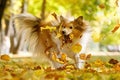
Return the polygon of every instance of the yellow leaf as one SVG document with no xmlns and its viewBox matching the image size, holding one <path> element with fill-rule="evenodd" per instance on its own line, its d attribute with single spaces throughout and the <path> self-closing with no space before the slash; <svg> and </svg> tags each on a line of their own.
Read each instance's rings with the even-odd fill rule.
<svg viewBox="0 0 120 80">
<path fill-rule="evenodd" d="M 96 66 L 101 67 L 104 65 L 103 61 L 102 61 L 99 59 L 97 59 L 94 63 Z"/>
<path fill-rule="evenodd" d="M 34 75 L 38 77 L 39 76 L 44 72 L 41 70 L 35 70 L 34 73 Z"/>
<path fill-rule="evenodd" d="M 71 40 L 75 37 L 73 36 L 75 35 L 71 34 L 69 36 Z"/>
<path fill-rule="evenodd" d="M 101 37 L 100 33 L 95 32 L 92 34 L 92 38 L 94 42 L 100 42 L 102 38 L 102 35 Z"/>
<path fill-rule="evenodd" d="M 56 61 L 61 64 L 64 64 L 64 61 L 62 61 L 58 58 L 57 57 Z"/>
<path fill-rule="evenodd" d="M 48 29 L 46 30 L 50 30 L 50 32 L 57 29 L 55 28 L 57 27 L 49 26 L 45 26 L 47 27 L 43 27 L 39 28 L 41 29 L 41 31 Z"/>
<path fill-rule="evenodd" d="M 79 53 L 81 51 L 82 47 L 79 43 L 76 44 L 72 46 L 72 51 L 75 53 Z"/>
<path fill-rule="evenodd" d="M 56 61 L 57 57 L 57 56 L 54 52 L 52 55 L 52 60 Z"/>
<path fill-rule="evenodd" d="M 62 61 L 66 61 L 67 55 L 63 53 L 62 55 L 61 53 L 61 59 Z"/>
<path fill-rule="evenodd" d="M 60 33 L 57 33 L 56 38 L 58 38 L 62 36 Z"/>
<path fill-rule="evenodd" d="M 66 69 L 75 69 L 75 66 L 74 65 L 70 65 L 70 64 L 66 66 Z"/>
<path fill-rule="evenodd" d="M 113 67 L 116 71 L 120 71 L 120 63 L 117 64 Z"/>
</svg>

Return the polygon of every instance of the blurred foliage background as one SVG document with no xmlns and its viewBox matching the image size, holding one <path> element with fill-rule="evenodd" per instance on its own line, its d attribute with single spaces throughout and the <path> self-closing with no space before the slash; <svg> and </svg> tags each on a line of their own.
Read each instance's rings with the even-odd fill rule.
<svg viewBox="0 0 120 80">
<path fill-rule="evenodd" d="M 88 21 L 89 22 L 92 29 L 92 38 L 94 42 L 98 42 L 99 44 L 103 46 L 110 45 L 119 45 L 120 43 L 120 36 L 119 38 L 120 33 L 120 29 L 119 29 L 114 33 L 110 32 L 114 29 L 115 26 L 120 24 L 120 1 L 118 0 L 8 0 L 4 14 L 3 18 L 9 18 L 10 20 L 10 16 L 14 14 L 14 15 L 19 14 L 25 12 L 28 12 L 38 17 L 42 17 L 47 18 L 48 16 L 49 15 L 54 12 L 58 14 L 59 15 L 72 16 L 77 17 L 81 15 L 85 18 L 84 19 Z M 24 8 L 24 11 L 23 10 Z"/>
<path fill-rule="evenodd" d="M 119 5 L 120 6 L 119 2 L 116 2 L 119 0 L 68 0 L 70 1 L 64 0 L 58 0 L 60 1 L 52 0 L 46 0 L 46 11 L 45 15 L 48 15 L 49 13 L 56 12 L 58 14 L 70 14 L 75 17 L 80 16 L 80 15 L 84 16 L 85 20 L 87 20 L 91 23 L 90 24 L 94 31 L 94 34 L 93 35 L 101 36 L 106 35 L 104 40 L 101 40 L 100 44 L 120 44 L 120 39 L 119 34 L 120 36 L 120 30 L 118 31 L 114 34 L 110 34 L 110 32 L 115 26 L 115 25 L 119 24 L 120 14 L 120 9 Z M 39 15 L 41 12 L 42 0 L 30 0 L 32 1 L 28 1 L 28 12 L 29 12 L 37 16 L 41 16 Z"/>
<path fill-rule="evenodd" d="M 117 0 L 68 0 L 70 1 L 64 0 L 58 0 L 60 1 L 52 0 L 46 0 L 45 7 L 46 7 L 45 12 L 45 16 L 48 16 L 49 14 L 54 12 L 60 15 L 70 14 L 75 17 L 77 17 L 81 15 L 84 16 L 85 20 L 87 20 L 89 21 L 92 28 L 94 28 L 95 32 L 94 34 L 99 34 L 96 36 L 102 35 L 106 35 L 106 34 L 108 35 L 104 37 L 106 37 L 104 41 L 103 39 L 101 42 L 103 44 L 120 44 L 120 40 L 119 36 L 120 34 L 120 30 L 115 33 L 116 34 L 112 34 L 108 33 L 115 27 L 115 25 L 119 24 L 120 14 L 120 2 Z M 42 6 L 41 8 L 43 0 L 26 0 L 28 5 L 28 7 L 27 11 L 32 14 L 36 16 L 40 17 L 40 13 L 43 13 L 41 12 Z M 22 4 L 22 0 L 14 0 L 15 4 L 14 6 L 14 10 L 11 9 L 12 13 L 19 13 L 20 11 L 19 7 L 20 8 Z"/>
</svg>

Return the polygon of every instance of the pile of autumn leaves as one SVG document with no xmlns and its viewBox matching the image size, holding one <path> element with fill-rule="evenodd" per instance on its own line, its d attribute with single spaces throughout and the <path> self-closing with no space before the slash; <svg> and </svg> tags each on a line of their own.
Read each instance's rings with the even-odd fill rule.
<svg viewBox="0 0 120 80">
<path fill-rule="evenodd" d="M 113 79 L 115 80 L 120 78 L 120 62 L 118 60 L 112 59 L 111 59 L 107 62 L 102 61 L 101 59 L 97 59 L 94 61 L 90 62 L 86 60 L 85 68 L 80 70 L 76 69 L 74 65 L 71 63 L 67 62 L 65 66 L 58 69 L 54 69 L 49 66 L 45 64 L 44 65 L 36 61 L 35 59 L 31 58 L 11 58 L 7 55 L 1 55 L 0 58 L 0 80 L 30 80 L 28 79 L 37 80 L 79 80 L 83 79 L 92 80 L 99 80 L 105 78 L 105 80 L 109 80 Z M 64 63 L 64 59 L 62 60 L 63 59 L 57 61 L 63 61 Z M 91 55 L 89 53 L 89 59 Z M 64 58 L 64 55 L 63 56 Z M 83 58 L 83 55 L 82 56 Z"/>
</svg>

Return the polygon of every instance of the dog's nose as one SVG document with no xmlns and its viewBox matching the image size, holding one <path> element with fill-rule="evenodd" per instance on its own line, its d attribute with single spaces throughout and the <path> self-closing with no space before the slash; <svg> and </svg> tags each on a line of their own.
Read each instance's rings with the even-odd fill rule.
<svg viewBox="0 0 120 80">
<path fill-rule="evenodd" d="M 65 34 L 65 31 L 62 31 L 62 34 Z"/>
</svg>

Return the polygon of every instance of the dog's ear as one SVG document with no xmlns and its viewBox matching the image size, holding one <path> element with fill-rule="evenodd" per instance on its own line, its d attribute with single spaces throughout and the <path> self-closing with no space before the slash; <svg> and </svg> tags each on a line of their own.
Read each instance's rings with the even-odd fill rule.
<svg viewBox="0 0 120 80">
<path fill-rule="evenodd" d="M 83 16 L 80 16 L 74 20 L 74 26 L 79 29 L 80 28 L 81 29 L 84 23 L 83 22 Z"/>
<path fill-rule="evenodd" d="M 78 18 L 74 20 L 75 22 L 76 23 L 80 25 L 84 24 L 83 23 L 83 16 L 79 16 Z"/>
<path fill-rule="evenodd" d="M 66 20 L 61 14 L 60 19 L 61 24 L 63 21 L 63 24 Z"/>
<path fill-rule="evenodd" d="M 74 20 L 74 24 L 75 28 L 79 30 L 80 32 L 84 32 L 87 28 L 86 23 L 84 21 L 83 16 L 80 16 Z"/>
<path fill-rule="evenodd" d="M 52 16 L 58 21 L 59 21 L 57 16 L 56 13 L 52 13 Z"/>
</svg>

